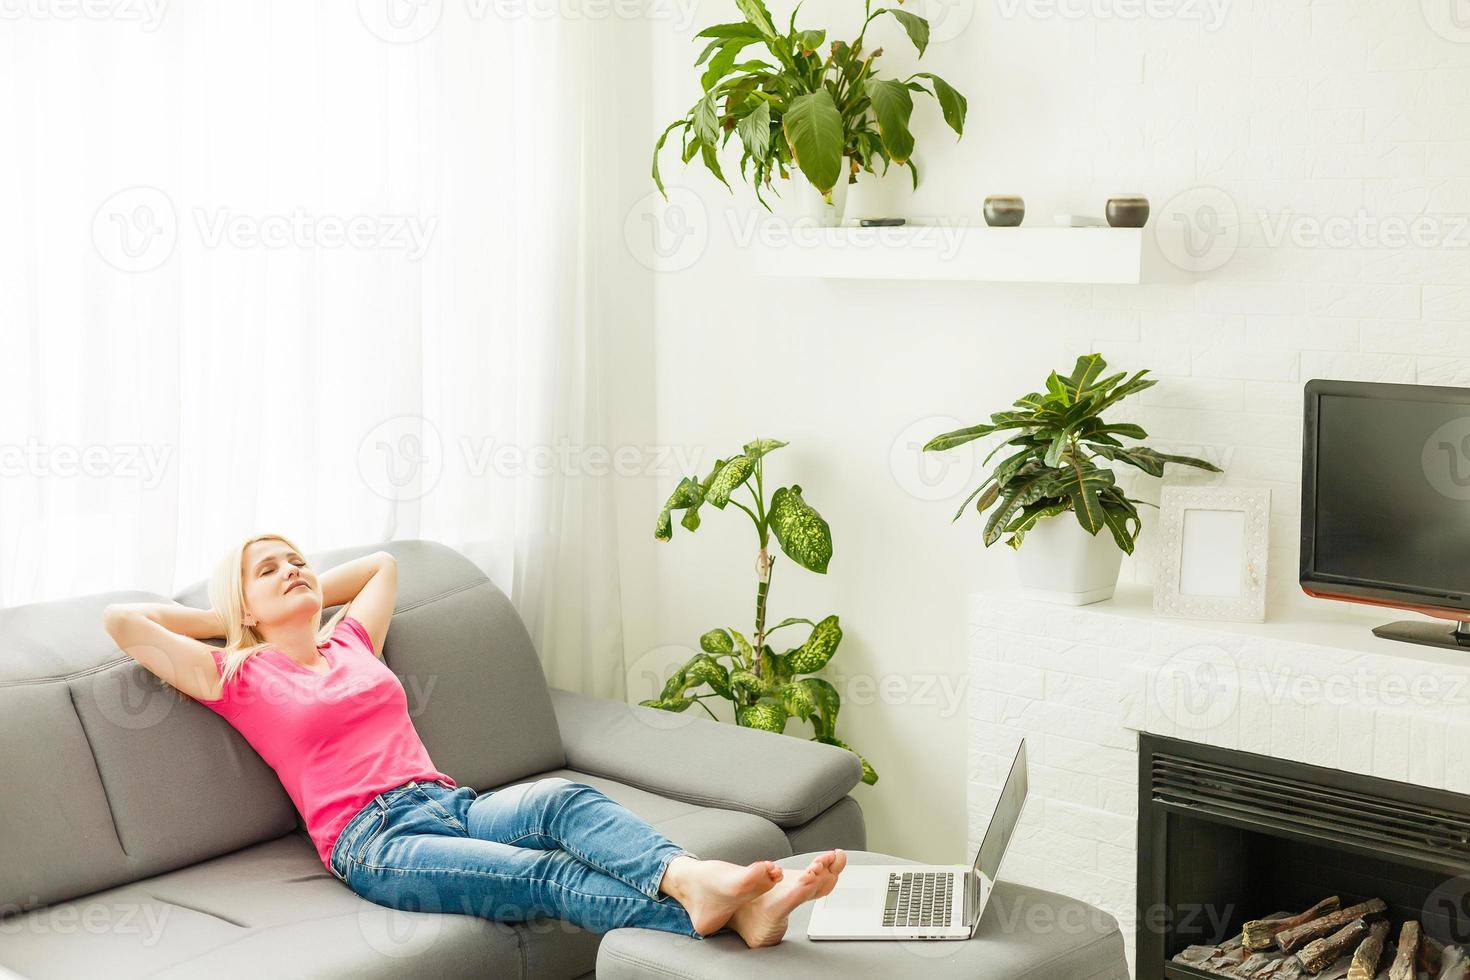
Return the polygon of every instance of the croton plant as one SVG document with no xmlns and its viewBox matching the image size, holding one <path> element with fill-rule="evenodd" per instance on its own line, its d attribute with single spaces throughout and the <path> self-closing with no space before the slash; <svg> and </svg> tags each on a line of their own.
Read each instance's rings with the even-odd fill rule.
<svg viewBox="0 0 1470 980">
<path fill-rule="evenodd" d="M 720 511 L 732 505 L 750 517 L 758 537 L 757 576 L 754 624 L 749 636 L 731 626 L 712 629 L 700 636 L 700 652 L 672 673 L 657 697 L 639 702 L 649 707 L 681 713 L 696 704 L 718 720 L 703 700 L 714 697 L 732 702 L 736 724 L 782 734 L 792 716 L 812 725 L 814 740 L 854 751 L 836 735 L 841 698 L 832 683 L 814 675 L 830 662 L 844 636 L 836 614 L 815 621 L 794 616 L 767 626 L 768 601 L 774 561 L 771 538 L 796 566 L 825 575 L 833 552 L 830 526 L 805 499 L 800 485 L 778 488 L 767 497 L 764 481 L 765 457 L 788 444 L 776 439 L 756 439 L 728 459 L 718 459 L 703 480 L 683 477 L 660 512 L 655 537 L 666 542 L 673 537 L 673 511 L 683 511 L 680 524 L 691 533 L 701 527 L 701 508 L 707 504 Z M 805 640 L 778 653 L 771 641 L 778 632 L 807 626 Z M 879 776 L 860 753 L 864 783 L 874 784 Z M 742 489 L 749 495 L 748 504 L 735 496 Z"/>
</svg>

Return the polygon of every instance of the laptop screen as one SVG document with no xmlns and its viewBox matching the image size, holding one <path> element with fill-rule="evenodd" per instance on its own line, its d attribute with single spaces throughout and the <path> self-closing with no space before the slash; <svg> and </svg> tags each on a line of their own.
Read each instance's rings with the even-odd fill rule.
<svg viewBox="0 0 1470 980">
<path fill-rule="evenodd" d="M 974 870 L 982 875 L 991 885 L 995 882 L 1004 854 L 1013 835 L 1026 800 L 1028 786 L 1025 742 L 1023 740 L 1019 748 L 976 856 Z"/>
</svg>

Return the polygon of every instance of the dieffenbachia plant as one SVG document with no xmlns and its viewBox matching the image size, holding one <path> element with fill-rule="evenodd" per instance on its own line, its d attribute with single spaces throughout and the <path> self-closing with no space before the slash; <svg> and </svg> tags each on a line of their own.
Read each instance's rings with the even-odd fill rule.
<svg viewBox="0 0 1470 980">
<path fill-rule="evenodd" d="M 1158 384 L 1143 369 L 1130 376 L 1125 372 L 1104 376 L 1106 362 L 1099 353 L 1079 356 L 1071 374 L 1064 377 L 1053 371 L 1047 380 L 1046 391 L 1027 394 L 1013 403 L 1014 411 L 995 412 L 987 422 L 939 435 L 924 446 L 925 451 L 945 451 L 995 433 L 1011 433 L 986 456 L 986 463 L 1008 447 L 1011 451 L 955 512 L 957 521 L 973 500 L 978 514 L 995 507 L 984 525 L 984 544 L 988 547 L 1008 533 L 1008 546 L 1019 548 L 1027 531 L 1038 521 L 1071 511 L 1083 529 L 1094 536 L 1106 526 L 1123 552 L 1132 554 L 1140 525 L 1136 504 L 1145 502 L 1126 497 L 1109 468 L 1097 464 L 1098 458 L 1131 465 L 1154 477 L 1161 477 L 1168 461 L 1220 473 L 1216 465 L 1197 458 L 1162 453 L 1141 445 L 1125 445 L 1121 439 L 1142 440 L 1148 434 L 1137 424 L 1103 421 L 1101 413 L 1125 398 Z"/>
<path fill-rule="evenodd" d="M 898 21 L 922 58 L 929 42 L 929 22 L 912 12 L 889 7 L 871 8 L 872 0 L 864 0 L 864 22 L 858 37 L 850 42 L 834 40 L 822 54 L 826 30 L 797 30 L 794 10 L 785 33 L 779 33 L 763 0 L 734 0 L 744 20 L 707 27 L 696 36 L 709 41 L 694 64 L 706 66 L 701 77 L 702 96 L 685 116 L 668 126 L 655 144 L 652 175 L 660 191 L 665 193 L 658 159 L 670 135 L 680 130 L 682 162 L 697 157 L 728 188 L 717 153 L 736 135 L 742 144 L 741 174 L 753 183 L 758 201 L 770 208 L 760 193 L 778 175 L 785 179 L 793 162 L 830 203 L 832 189 L 843 176 L 853 183 L 860 168 L 876 176 L 875 161 L 882 160 L 884 174 L 891 163 L 909 166 L 915 188 L 920 176 L 911 158 L 915 141 L 910 129 L 914 92 L 936 98 L 945 122 L 962 137 L 968 100 L 941 77 L 918 71 L 903 80 L 877 78 L 873 67 L 883 49 L 866 50 L 866 31 L 873 21 L 887 15 Z M 849 158 L 849 174 L 842 174 L 843 158 Z"/>
<path fill-rule="evenodd" d="M 843 636 L 836 614 L 821 619 L 787 618 L 768 628 L 766 620 L 772 569 L 771 537 L 794 564 L 825 575 L 833 551 L 830 527 L 805 499 L 799 484 L 774 490 L 768 501 L 764 487 L 764 458 L 787 443 L 772 439 L 759 439 L 746 444 L 739 455 L 717 460 L 705 479 L 682 478 L 658 516 L 655 537 L 666 542 L 673 536 L 672 512 L 683 511 L 680 524 L 691 533 L 699 528 L 701 506 L 708 504 L 721 511 L 729 504 L 748 514 L 755 527 L 759 543 L 754 628 L 749 638 L 735 628 L 715 628 L 700 636 L 701 651 L 671 675 L 657 698 L 641 701 L 646 706 L 680 713 L 696 703 L 717 720 L 703 699 L 717 697 L 732 702 L 737 724 L 780 734 L 792 715 L 814 726 L 813 740 L 854 751 L 835 734 L 840 698 L 835 686 L 823 678 L 812 676 L 831 660 Z M 811 627 L 803 642 L 778 654 L 768 641 L 775 632 L 799 625 Z M 860 753 L 864 783 L 874 784 L 879 776 Z M 742 488 L 751 494 L 751 507 L 733 497 Z"/>
</svg>

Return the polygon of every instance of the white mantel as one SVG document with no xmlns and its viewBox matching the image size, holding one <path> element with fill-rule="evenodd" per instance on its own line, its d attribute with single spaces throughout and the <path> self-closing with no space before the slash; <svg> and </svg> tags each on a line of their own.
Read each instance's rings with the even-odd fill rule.
<svg viewBox="0 0 1470 980">
<path fill-rule="evenodd" d="M 1038 603 L 1007 592 L 973 594 L 969 604 L 969 833 L 971 848 L 982 834 L 1014 747 L 1025 736 L 1031 765 L 1031 797 L 1005 871 L 1009 878 L 1089 900 L 1119 917 L 1132 956 L 1138 779 L 1137 732 L 1142 731 L 1470 794 L 1470 654 L 1376 638 L 1372 626 L 1411 615 L 1323 601 L 1277 610 L 1274 620 L 1257 625 L 1167 619 L 1153 613 L 1148 589 L 1124 586 L 1113 600 L 1077 608 Z"/>
</svg>

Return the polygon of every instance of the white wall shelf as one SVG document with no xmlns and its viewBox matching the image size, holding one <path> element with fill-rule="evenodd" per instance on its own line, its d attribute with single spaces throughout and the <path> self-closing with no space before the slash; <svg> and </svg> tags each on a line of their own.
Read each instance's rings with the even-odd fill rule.
<svg viewBox="0 0 1470 980">
<path fill-rule="evenodd" d="M 797 224 L 785 227 L 780 235 L 764 235 L 752 244 L 757 273 L 768 276 L 859 279 L 1135 284 L 1143 281 L 1143 229 L 1088 227 L 1079 228 L 912 225 L 886 228 L 821 228 Z"/>
</svg>

